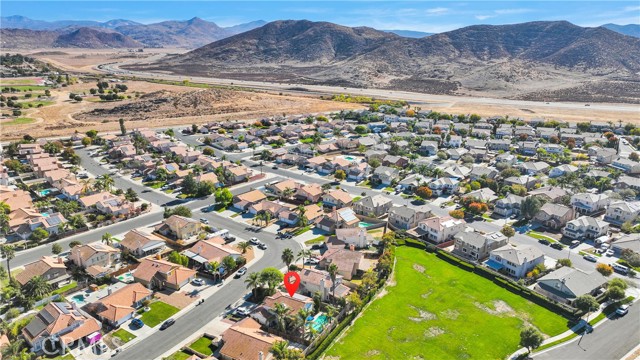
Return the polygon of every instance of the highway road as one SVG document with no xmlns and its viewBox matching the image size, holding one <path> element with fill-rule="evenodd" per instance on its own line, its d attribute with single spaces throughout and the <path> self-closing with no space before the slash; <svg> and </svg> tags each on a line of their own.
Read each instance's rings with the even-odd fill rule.
<svg viewBox="0 0 640 360">
<path fill-rule="evenodd" d="M 595 327 L 593 332 L 584 336 L 580 341 L 580 336 L 574 341 L 559 347 L 533 356 L 534 360 L 619 360 L 640 343 L 640 304 L 634 303 L 630 308 L 629 313 L 623 317 L 619 317 L 615 316 L 601 325 Z"/>
<path fill-rule="evenodd" d="M 159 59 L 165 55 L 157 55 L 150 58 L 128 60 L 124 62 L 98 65 L 94 69 L 113 75 L 133 76 L 144 79 L 158 79 L 174 81 L 188 80 L 192 82 L 219 85 L 243 87 L 282 92 L 305 94 L 333 94 L 346 93 L 374 97 L 380 99 L 402 99 L 410 102 L 429 103 L 452 103 L 461 102 L 471 104 L 477 104 L 520 107 L 537 106 L 562 109 L 585 110 L 585 103 L 554 102 L 550 103 L 533 101 L 515 100 L 480 97 L 436 95 L 413 92 L 375 89 L 342 87 L 319 85 L 297 84 L 291 84 L 205 77 L 185 76 L 127 70 L 121 69 L 120 66 L 125 65 L 150 63 Z M 616 104 L 594 103 L 589 105 L 589 110 L 615 111 L 627 114 L 624 115 L 638 115 L 637 105 L 628 104 Z M 303 87 L 305 91 L 295 90 Z"/>
</svg>

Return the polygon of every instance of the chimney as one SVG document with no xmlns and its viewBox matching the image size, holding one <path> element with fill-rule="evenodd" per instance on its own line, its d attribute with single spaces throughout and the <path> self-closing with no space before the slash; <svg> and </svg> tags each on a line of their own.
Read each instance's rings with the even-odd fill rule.
<svg viewBox="0 0 640 360">
<path fill-rule="evenodd" d="M 350 244 L 349 247 L 350 251 L 355 251 L 355 246 L 354 244 Z"/>
<path fill-rule="evenodd" d="M 112 288 L 108 287 L 107 290 L 107 294 L 110 295 L 112 294 Z"/>
<path fill-rule="evenodd" d="M 63 258 L 59 257 L 57 259 L 57 263 L 59 264 L 63 264 Z"/>
<path fill-rule="evenodd" d="M 258 356 L 258 360 L 264 360 L 264 355 L 262 351 L 259 351 Z"/>
</svg>

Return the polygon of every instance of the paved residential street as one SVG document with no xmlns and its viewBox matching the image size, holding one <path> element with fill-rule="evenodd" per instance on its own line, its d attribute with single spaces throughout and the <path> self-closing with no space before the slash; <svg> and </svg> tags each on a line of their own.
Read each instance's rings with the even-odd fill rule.
<svg viewBox="0 0 640 360">
<path fill-rule="evenodd" d="M 560 347 L 533 356 L 537 360 L 618 360 L 640 343 L 640 304 L 635 303 L 630 309 L 628 314 L 623 317 L 616 317 L 596 327 L 592 333 L 584 336 L 581 341 L 577 340 Z"/>
</svg>

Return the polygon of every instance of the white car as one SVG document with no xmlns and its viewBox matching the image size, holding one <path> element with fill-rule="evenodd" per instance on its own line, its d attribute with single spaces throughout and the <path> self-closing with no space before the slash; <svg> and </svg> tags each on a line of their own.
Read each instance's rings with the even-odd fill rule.
<svg viewBox="0 0 640 360">
<path fill-rule="evenodd" d="M 255 237 L 253 237 L 250 239 L 250 243 L 256 245 L 260 244 L 261 243 L 260 240 L 259 240 Z"/>
<path fill-rule="evenodd" d="M 318 264 L 319 262 L 319 260 L 315 258 L 310 258 L 305 261 L 309 264 Z"/>
<path fill-rule="evenodd" d="M 96 344 L 96 348 L 99 353 L 102 354 L 108 351 L 110 351 L 109 350 L 108 346 L 104 343 L 103 342 L 99 342 L 97 343 Z"/>
<path fill-rule="evenodd" d="M 247 308 L 243 307 L 240 307 L 235 310 L 235 314 L 240 316 L 245 317 L 249 315 L 251 311 Z"/>
<path fill-rule="evenodd" d="M 612 249 L 610 249 L 606 251 L 605 254 L 606 256 L 610 257 L 614 255 L 614 250 Z"/>
<path fill-rule="evenodd" d="M 626 305 L 622 305 L 617 309 L 616 310 L 616 314 L 619 316 L 623 316 L 627 314 L 629 310 L 629 305 L 625 304 Z"/>
</svg>

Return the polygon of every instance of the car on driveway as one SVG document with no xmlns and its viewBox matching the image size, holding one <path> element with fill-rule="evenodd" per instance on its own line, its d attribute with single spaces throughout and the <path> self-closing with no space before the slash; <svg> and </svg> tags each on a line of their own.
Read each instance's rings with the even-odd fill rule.
<svg viewBox="0 0 640 360">
<path fill-rule="evenodd" d="M 597 257 L 593 256 L 595 255 L 588 254 L 586 255 L 584 255 L 583 258 L 584 259 L 591 262 L 597 262 Z"/>
<path fill-rule="evenodd" d="M 175 320 L 173 319 L 168 319 L 161 325 L 160 330 L 163 330 L 171 326 L 175 323 Z"/>
<path fill-rule="evenodd" d="M 109 351 L 109 347 L 106 344 L 101 341 L 97 343 L 96 344 L 95 346 L 98 352 L 98 353 L 103 354 Z"/>
<path fill-rule="evenodd" d="M 245 317 L 249 315 L 251 311 L 247 308 L 243 307 L 240 307 L 235 310 L 235 314 L 239 316 Z"/>
<path fill-rule="evenodd" d="M 250 239 L 250 243 L 254 245 L 258 245 L 262 242 L 255 237 L 253 237 Z"/>
<path fill-rule="evenodd" d="M 247 268 L 246 267 L 242 267 L 236 272 L 235 276 L 236 278 L 240 278 L 242 276 L 246 274 L 247 270 Z"/>
<path fill-rule="evenodd" d="M 140 319 L 138 318 L 136 318 L 131 321 L 131 325 L 135 328 L 142 328 L 144 325 L 143 321 Z"/>
<path fill-rule="evenodd" d="M 616 314 L 619 316 L 623 316 L 627 314 L 629 310 L 629 305 L 627 304 L 623 305 L 622 305 L 617 309 L 616 310 Z"/>
<path fill-rule="evenodd" d="M 610 257 L 614 255 L 614 250 L 612 249 L 610 249 L 606 251 L 605 254 L 606 256 Z"/>
<path fill-rule="evenodd" d="M 309 264 L 318 264 L 319 262 L 319 260 L 315 258 L 310 258 L 305 261 Z"/>
<path fill-rule="evenodd" d="M 558 250 L 561 250 L 565 247 L 562 244 L 558 243 L 553 243 L 549 246 L 551 247 Z"/>
<path fill-rule="evenodd" d="M 203 279 L 197 278 L 191 281 L 192 284 L 197 286 L 201 286 L 205 284 L 205 281 Z"/>
<path fill-rule="evenodd" d="M 538 240 L 539 243 L 544 245 L 548 245 L 547 246 L 551 244 L 550 241 L 549 241 L 545 239 L 542 239 Z"/>
</svg>

